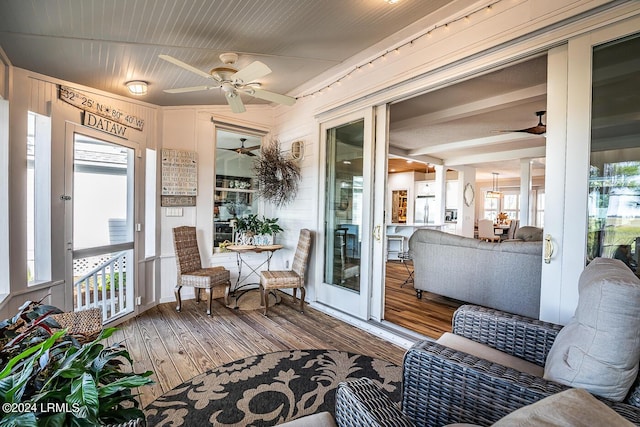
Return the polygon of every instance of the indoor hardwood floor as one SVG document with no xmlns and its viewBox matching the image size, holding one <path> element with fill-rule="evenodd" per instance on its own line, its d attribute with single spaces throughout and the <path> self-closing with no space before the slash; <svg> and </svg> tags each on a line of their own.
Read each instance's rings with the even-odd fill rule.
<svg viewBox="0 0 640 427">
<path fill-rule="evenodd" d="M 291 349 L 335 349 L 377 357 L 401 365 L 405 350 L 386 341 L 331 317 L 309 307 L 305 307 L 305 314 L 299 313 L 292 304 L 289 296 L 285 295 L 283 303 L 269 309 L 268 317 L 263 316 L 262 310 L 248 311 L 235 310 L 224 307 L 220 300 L 214 301 L 214 310 L 211 318 L 206 315 L 205 303 L 196 304 L 194 300 L 184 301 L 182 313 L 175 312 L 175 303 L 162 304 L 121 325 L 110 341 L 124 341 L 134 361 L 135 372 L 153 371 L 154 385 L 141 387 L 139 399 L 143 407 L 168 390 L 197 375 L 226 363 L 253 355 Z"/>
<path fill-rule="evenodd" d="M 418 299 L 412 283 L 402 285 L 408 274 L 404 264 L 398 261 L 389 261 L 386 265 L 385 298 L 385 307 L 384 318 L 388 321 L 426 336 L 435 339 L 439 338 L 443 332 L 450 332 L 453 313 L 463 303 L 427 292 L 422 292 L 422 298 Z M 408 261 L 409 269 L 413 270 L 412 261 Z"/>
</svg>

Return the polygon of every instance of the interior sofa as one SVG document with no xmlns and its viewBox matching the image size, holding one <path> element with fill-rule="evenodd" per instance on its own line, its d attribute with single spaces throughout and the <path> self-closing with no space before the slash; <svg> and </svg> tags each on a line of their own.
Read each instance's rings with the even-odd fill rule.
<svg viewBox="0 0 640 427">
<path fill-rule="evenodd" d="M 539 316 L 542 259 L 542 242 L 517 240 L 493 243 L 428 229 L 419 229 L 414 232 L 409 241 L 409 254 L 414 264 L 414 285 L 419 299 L 423 290 L 465 302 L 493 308 L 516 314 L 535 318 Z"/>
</svg>

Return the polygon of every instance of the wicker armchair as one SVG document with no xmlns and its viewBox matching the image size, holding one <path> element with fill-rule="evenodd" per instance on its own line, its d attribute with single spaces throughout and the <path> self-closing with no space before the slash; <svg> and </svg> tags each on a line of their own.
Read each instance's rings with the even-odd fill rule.
<svg viewBox="0 0 640 427">
<path fill-rule="evenodd" d="M 405 355 L 403 367 L 403 388 L 401 410 L 392 402 L 372 382 L 365 380 L 340 384 L 336 399 L 336 418 L 339 426 L 440 426 L 452 423 L 469 423 L 481 425 L 489 425 L 517 409 L 569 388 L 564 385 L 509 368 L 430 341 L 422 341 L 415 344 Z M 543 367 L 548 352 L 561 326 L 478 306 L 466 305 L 459 308 L 453 316 L 453 333 L 484 344 Z M 637 381 L 625 401 L 620 403 L 598 398 L 631 422 L 640 425 L 640 392 Z"/>
<path fill-rule="evenodd" d="M 296 293 L 299 288 L 301 292 L 300 299 L 300 312 L 304 312 L 305 287 L 304 289 L 305 276 L 312 244 L 312 232 L 308 229 L 301 229 L 291 270 L 283 270 L 277 271 L 269 270 L 260 272 L 260 288 L 262 305 L 264 306 L 264 315 L 267 316 L 269 305 L 269 292 L 279 289 L 284 289 L 291 288 L 293 291 L 293 300 L 296 301 Z"/>
<path fill-rule="evenodd" d="M 174 247 L 176 256 L 177 276 L 177 283 L 174 291 L 177 303 L 176 311 L 180 312 L 182 304 L 181 295 L 181 288 L 185 286 L 194 288 L 196 302 L 200 302 L 200 290 L 206 289 L 208 296 L 207 315 L 211 316 L 212 308 L 212 299 L 224 298 L 225 305 L 229 305 L 230 276 L 230 272 L 222 266 L 202 268 L 201 259 L 197 241 L 196 228 L 188 226 L 173 227 Z"/>
</svg>

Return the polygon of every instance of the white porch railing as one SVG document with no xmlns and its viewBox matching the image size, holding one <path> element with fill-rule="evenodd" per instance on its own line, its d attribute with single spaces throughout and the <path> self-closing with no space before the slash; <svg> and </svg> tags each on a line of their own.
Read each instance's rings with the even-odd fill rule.
<svg viewBox="0 0 640 427">
<path fill-rule="evenodd" d="M 79 278 L 74 281 L 74 307 L 76 311 L 94 307 L 102 308 L 103 322 L 106 322 L 133 309 L 133 289 L 127 288 L 127 265 L 132 263 L 126 258 L 132 251 L 123 251 L 117 253 Z M 132 277 L 129 283 L 133 284 Z"/>
</svg>

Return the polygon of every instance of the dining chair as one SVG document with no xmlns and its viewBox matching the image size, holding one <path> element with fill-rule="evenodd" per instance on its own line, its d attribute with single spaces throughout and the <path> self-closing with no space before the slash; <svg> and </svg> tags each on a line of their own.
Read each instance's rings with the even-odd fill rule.
<svg viewBox="0 0 640 427">
<path fill-rule="evenodd" d="M 511 220 L 509 228 L 507 231 L 507 239 L 511 239 L 509 240 L 515 239 L 515 234 L 517 230 L 519 227 L 519 220 L 513 219 L 515 220 Z"/>
<path fill-rule="evenodd" d="M 304 309 L 305 287 L 304 289 L 305 276 L 312 244 L 312 232 L 307 229 L 301 229 L 293 261 L 291 270 L 268 270 L 260 272 L 260 284 L 261 300 L 264 307 L 264 315 L 268 314 L 269 302 L 268 294 L 271 290 L 293 288 L 293 302 L 296 302 L 297 289 L 300 289 L 300 311 L 304 313 Z"/>
<path fill-rule="evenodd" d="M 500 236 L 495 235 L 494 227 L 493 225 L 493 221 L 488 219 L 478 219 L 478 236 L 480 240 L 484 240 L 494 242 L 500 240 Z"/>
<path fill-rule="evenodd" d="M 203 268 L 201 262 L 200 254 L 197 242 L 196 228 L 189 226 L 180 226 L 173 229 L 174 245 L 176 257 L 177 273 L 177 284 L 174 291 L 177 302 L 176 311 L 181 312 L 181 298 L 180 291 L 183 286 L 193 287 L 195 292 L 196 302 L 200 302 L 200 290 L 207 289 L 208 299 L 207 315 L 211 316 L 212 308 L 212 300 L 215 298 L 224 298 L 225 305 L 229 305 L 229 301 L 228 297 L 230 288 L 230 272 L 221 266 Z"/>
</svg>

